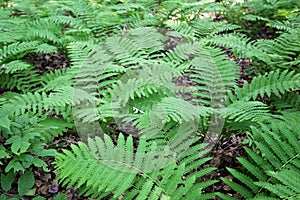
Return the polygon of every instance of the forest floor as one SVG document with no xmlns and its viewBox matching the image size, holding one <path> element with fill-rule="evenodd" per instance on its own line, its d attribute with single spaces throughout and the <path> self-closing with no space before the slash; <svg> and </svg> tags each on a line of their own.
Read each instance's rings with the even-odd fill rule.
<svg viewBox="0 0 300 200">
<path fill-rule="evenodd" d="M 225 177 L 232 180 L 233 178 L 226 169 L 226 167 L 236 168 L 238 166 L 237 157 L 240 157 L 246 154 L 243 148 L 243 141 L 246 136 L 237 136 L 233 133 L 227 133 L 231 136 L 229 137 L 220 138 L 214 149 L 210 152 L 210 156 L 214 157 L 210 162 L 202 167 L 214 167 L 218 169 L 203 177 L 203 181 L 216 180 L 220 180 L 220 177 Z M 65 194 L 69 200 L 74 200 L 87 199 L 79 196 L 79 189 L 75 190 L 73 188 L 67 189 L 56 181 L 56 176 L 54 172 L 54 158 L 42 158 L 47 164 L 50 172 L 46 172 L 41 168 L 34 167 L 33 171 L 36 181 L 34 191 L 35 189 L 35 194 L 46 197 L 48 200 L 59 194 Z M 70 63 L 64 55 L 58 53 L 49 55 L 50 54 L 37 54 L 36 53 L 27 55 L 24 59 L 33 65 L 38 69 L 40 74 L 57 69 L 61 69 L 70 66 Z M 82 139 L 75 135 L 65 134 L 64 136 L 53 138 L 53 142 L 48 144 L 48 148 L 55 148 L 58 152 L 62 152 L 62 149 L 70 149 L 70 144 L 76 144 Z M 240 67 L 241 76 L 237 84 L 242 85 L 244 81 L 251 81 L 252 77 L 246 75 L 246 67 L 251 65 L 251 61 L 246 59 L 236 59 L 232 56 L 230 51 L 226 50 L 227 53 L 230 59 L 236 62 Z M 206 189 L 207 192 L 221 192 L 239 198 L 238 194 L 222 182 L 221 181 L 211 186 Z M 191 84 L 187 77 L 181 77 L 173 80 L 175 83 L 182 86 Z M 15 183 L 13 189 L 10 191 L 17 193 L 17 183 Z M 24 199 L 32 199 L 32 196 Z"/>
<path fill-rule="evenodd" d="M 243 148 L 243 142 L 245 138 L 245 135 L 235 135 L 235 133 L 228 133 L 228 137 L 220 138 L 214 149 L 209 153 L 213 158 L 210 162 L 202 167 L 215 167 L 218 169 L 208 174 L 203 177 L 203 181 L 214 180 L 220 180 L 220 177 L 227 177 L 229 180 L 234 179 L 226 169 L 226 167 L 236 168 L 238 164 L 237 158 L 246 155 L 246 154 Z M 56 176 L 54 172 L 54 158 L 43 158 L 47 165 L 50 172 L 46 172 L 41 168 L 34 167 L 33 171 L 36 181 L 34 191 L 35 189 L 35 194 L 46 197 L 47 199 L 51 199 L 58 194 L 65 194 L 69 200 L 74 200 L 87 199 L 79 196 L 79 190 L 67 189 L 56 181 Z M 70 66 L 69 60 L 63 55 L 58 53 L 54 54 L 37 54 L 36 53 L 27 55 L 24 59 L 38 69 L 40 74 L 57 69 L 62 69 Z M 78 143 L 81 139 L 81 138 L 75 135 L 65 134 L 64 136 L 53 138 L 52 142 L 48 144 L 48 148 L 55 148 L 59 153 L 64 149 L 70 149 L 70 145 Z M 254 76 L 247 75 L 246 68 L 252 64 L 251 60 L 245 59 L 237 59 L 232 56 L 230 50 L 224 49 L 230 59 L 236 62 L 239 66 L 241 75 L 237 85 L 241 86 L 245 81 L 250 82 Z M 208 192 L 219 192 L 240 198 L 237 193 L 221 181 L 205 189 Z M 272 38 L 270 30 L 266 29 L 262 29 L 259 38 Z M 190 84 L 187 80 L 177 79 L 173 81 L 181 85 Z M 17 182 L 15 182 L 11 193 L 17 194 Z M 0 168 L 6 166 L 4 160 L 4 164 Z M 32 199 L 32 197 L 24 198 L 25 199 Z M 4 169 L 0 169 L 0 171 L 4 171 Z"/>
</svg>

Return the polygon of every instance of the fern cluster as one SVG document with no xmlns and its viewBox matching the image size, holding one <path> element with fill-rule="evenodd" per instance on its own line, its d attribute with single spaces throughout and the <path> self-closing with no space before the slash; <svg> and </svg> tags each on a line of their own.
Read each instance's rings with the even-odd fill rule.
<svg viewBox="0 0 300 200">
<path fill-rule="evenodd" d="M 210 3 L 190 1 L 87 1 L 83 0 L 53 1 L 35 1 L 27 0 L 0 4 L 0 32 L 2 36 L 0 40 L 0 133 L 5 142 L 0 151 L 1 165 L 5 165 L 5 175 L 1 175 L 1 180 L 11 176 L 17 180 L 18 173 L 32 177 L 31 166 L 43 167 L 47 172 L 46 163 L 41 159 L 45 156 L 55 156 L 56 177 L 63 186 L 80 188 L 80 195 L 93 198 L 130 199 L 210 199 L 216 196 L 226 199 L 233 198 L 219 192 L 207 193 L 206 189 L 221 180 L 246 199 L 298 199 L 300 192 L 298 188 L 299 180 L 295 178 L 299 172 L 299 112 L 300 98 L 299 51 L 300 47 L 299 10 L 283 0 L 269 1 L 262 6 L 260 1 L 248 1 L 244 3 L 236 3 L 232 1 Z M 204 165 L 213 158 L 207 155 L 220 135 L 228 133 L 247 134 L 246 158 L 238 158 L 241 165 L 227 170 L 236 178 L 232 181 L 227 179 L 204 181 L 203 177 L 217 169 Z M 49 55 L 53 53 L 64 54 L 70 61 L 71 67 L 40 71 L 25 57 L 32 54 Z M 45 148 L 52 138 L 67 134 L 69 129 L 76 130 L 82 141 L 61 153 Z M 240 86 L 236 84 L 241 74 L 238 64 L 225 53 L 224 48 L 236 58 L 251 60 L 252 67 L 259 75 Z M 254 39 L 255 29 L 249 34 L 244 27 L 250 21 L 274 29 L 275 39 Z M 10 187 L 1 183 L 2 191 L 9 193 Z M 117 124 L 117 130 L 111 131 L 113 122 Z M 27 193 L 19 190 L 19 197 Z M 268 11 L 262 14 L 261 9 Z"/>
</svg>

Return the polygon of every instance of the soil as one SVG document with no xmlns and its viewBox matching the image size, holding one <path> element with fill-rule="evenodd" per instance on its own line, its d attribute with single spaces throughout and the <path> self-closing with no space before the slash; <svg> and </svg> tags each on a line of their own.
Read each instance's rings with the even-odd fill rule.
<svg viewBox="0 0 300 200">
<path fill-rule="evenodd" d="M 57 53 L 49 54 L 35 53 L 31 53 L 26 55 L 23 59 L 24 60 L 30 64 L 36 67 L 36 70 L 40 73 L 38 74 L 42 74 L 46 72 L 53 71 L 56 69 L 60 69 L 62 70 L 63 68 L 70 67 L 70 62 L 65 55 L 59 52 Z"/>
<path fill-rule="evenodd" d="M 205 192 L 220 192 L 239 199 L 242 199 L 242 197 L 228 186 L 222 182 L 220 178 L 224 177 L 232 181 L 234 179 L 231 175 L 226 169 L 227 167 L 236 169 L 239 164 L 237 158 L 248 155 L 243 148 L 243 143 L 242 143 L 246 136 L 237 136 L 233 134 L 232 136 L 222 138 L 211 152 L 209 156 L 212 156 L 213 158 L 209 163 L 203 166 L 204 168 L 209 167 L 214 167 L 218 169 L 204 176 L 202 180 L 205 181 L 214 180 L 218 180 L 220 181 L 205 189 Z M 219 197 L 215 197 L 216 200 L 220 199 Z"/>
</svg>

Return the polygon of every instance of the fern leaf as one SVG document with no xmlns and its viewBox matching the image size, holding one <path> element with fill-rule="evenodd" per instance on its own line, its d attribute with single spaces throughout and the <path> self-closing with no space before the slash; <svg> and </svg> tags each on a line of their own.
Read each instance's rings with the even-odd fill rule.
<svg viewBox="0 0 300 200">
<path fill-rule="evenodd" d="M 213 37 L 209 38 L 202 39 L 199 41 L 203 44 L 211 45 L 215 45 L 224 47 L 229 48 L 233 51 L 235 56 L 237 57 L 248 58 L 256 58 L 265 62 L 268 63 L 269 59 L 269 55 L 261 50 L 261 49 L 252 44 L 249 39 L 244 36 L 242 36 L 235 34 L 227 34 L 225 35 L 217 35 Z"/>
<path fill-rule="evenodd" d="M 272 67 L 287 69 L 293 66 L 297 66 L 297 59 L 295 62 L 295 57 L 300 54 L 299 53 L 300 41 L 299 43 L 300 33 L 300 29 L 298 28 L 294 28 L 288 32 L 280 35 L 279 37 L 274 40 L 268 41 L 258 41 L 257 44 L 258 47 L 263 50 L 270 55 L 270 62 L 268 62 Z"/>
<path fill-rule="evenodd" d="M 231 187 L 247 198 L 262 199 L 267 196 L 280 198 L 293 199 L 299 196 L 298 181 L 296 174 L 299 174 L 300 166 L 300 157 L 299 144 L 297 140 L 298 136 L 297 130 L 284 122 L 278 120 L 278 124 L 262 125 L 260 129 L 252 127 L 253 135 L 255 139 L 255 146 L 259 149 L 259 153 L 250 152 L 253 150 L 247 149 L 249 159 L 241 158 L 238 159 L 244 168 L 249 172 L 247 173 L 256 178 L 247 178 L 243 173 L 236 170 L 230 169 L 232 175 L 242 182 L 241 186 L 224 179 L 225 182 Z M 245 184 L 248 188 L 244 187 Z M 294 143 L 295 146 L 291 145 Z"/>
<path fill-rule="evenodd" d="M 259 94 L 262 98 L 265 94 L 269 97 L 270 97 L 272 93 L 278 96 L 294 89 L 298 89 L 300 84 L 300 74 L 295 74 L 295 70 L 290 72 L 286 70 L 282 72 L 279 70 L 275 70 L 277 71 L 272 71 L 269 73 L 254 78 L 250 84 L 246 83 L 244 84 L 243 88 L 241 88 L 235 87 L 235 95 L 229 94 L 229 98 L 233 101 L 239 100 L 243 100 L 256 99 Z"/>
<path fill-rule="evenodd" d="M 124 162 L 122 165 L 123 158 L 119 161 L 114 160 L 117 152 L 110 138 L 106 134 L 103 141 L 97 137 L 94 143 L 89 139 L 89 145 L 92 151 L 91 152 L 86 144 L 79 142 L 77 147 L 73 145 L 72 147 L 72 152 L 65 150 L 63 154 L 58 154 L 56 162 L 57 167 L 56 171 L 60 174 L 59 180 L 64 182 L 69 187 L 76 183 L 77 187 L 82 186 L 88 188 L 85 191 L 86 195 L 90 191 L 95 194 L 116 190 L 115 197 L 121 194 L 130 187 L 132 182 L 135 177 L 137 172 L 127 170 L 123 171 L 124 167 L 129 169 Z M 123 143 L 121 150 L 125 148 Z M 94 151 L 97 146 L 97 152 Z M 120 168 L 114 164 L 120 165 Z M 68 179 L 72 176 L 72 180 Z M 75 161 L 77 164 L 73 165 Z M 121 139 L 119 141 L 125 141 Z M 110 151 L 106 150 L 110 149 Z"/>
<path fill-rule="evenodd" d="M 236 101 L 228 106 L 222 113 L 229 119 L 234 119 L 235 122 L 247 121 L 248 120 L 257 121 L 261 121 L 266 118 L 270 117 L 267 105 L 257 101 L 244 102 L 242 101 Z"/>
<path fill-rule="evenodd" d="M 40 43 L 36 41 L 32 41 L 30 42 L 18 42 L 2 47 L 2 49 L 0 49 L 0 63 L 4 63 L 2 62 L 9 57 L 10 57 L 14 56 L 19 55 L 19 56 L 26 53 L 31 52 L 36 49 L 39 44 Z"/>
<path fill-rule="evenodd" d="M 234 182 L 232 182 L 229 180 L 225 178 L 221 178 L 222 181 L 232 188 L 234 188 L 234 190 L 238 192 L 246 198 L 251 198 L 253 196 L 251 192 L 247 189 L 239 184 Z"/>
<path fill-rule="evenodd" d="M 15 60 L 10 62 L 2 65 L 4 66 L 2 67 L 5 67 L 5 70 L 1 70 L 0 73 L 12 74 L 18 71 L 28 70 L 33 68 L 32 65 L 29 64 L 23 61 L 19 60 Z"/>
</svg>

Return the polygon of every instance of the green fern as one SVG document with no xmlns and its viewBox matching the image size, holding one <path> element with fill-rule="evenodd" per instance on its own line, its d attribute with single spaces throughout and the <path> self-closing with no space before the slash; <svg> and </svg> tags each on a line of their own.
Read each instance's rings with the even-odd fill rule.
<svg viewBox="0 0 300 200">
<path fill-rule="evenodd" d="M 115 197 L 120 195 L 131 186 L 132 182 L 139 171 L 140 170 L 130 166 L 131 162 L 129 161 L 134 161 L 132 143 L 132 138 L 128 138 L 125 142 L 124 137 L 120 136 L 118 147 L 114 147 L 113 141 L 105 134 L 103 142 L 99 137 L 94 141 L 90 139 L 89 142 L 89 148 L 83 143 L 79 143 L 78 146 L 72 145 L 73 154 L 71 151 L 64 150 L 64 154 L 57 155 L 56 163 L 58 167 L 56 171 L 59 175 L 59 180 L 63 181 L 63 185 L 72 186 L 76 181 L 76 189 L 83 185 L 88 188 L 88 190 L 83 189 L 84 192 L 90 192 L 87 190 L 97 191 L 93 194 L 96 196 L 101 195 L 101 192 L 110 192 L 115 191 Z M 121 151 L 125 157 L 121 156 Z M 139 153 L 143 153 L 142 149 Z M 72 179 L 68 178 L 72 175 Z M 74 163 L 78 163 L 75 166 Z M 117 182 L 113 180 L 118 180 Z"/>
<path fill-rule="evenodd" d="M 182 176 L 189 172 L 191 169 L 207 162 L 210 158 L 201 159 L 196 163 L 192 163 L 186 159 L 192 155 L 197 156 L 194 158 L 199 158 L 204 152 L 199 155 L 198 152 L 205 146 L 199 144 L 185 153 L 181 153 L 179 161 L 184 163 L 177 165 L 173 159 L 173 153 L 165 149 L 161 153 L 152 151 L 147 147 L 147 141 L 141 138 L 136 152 L 133 151 L 133 139 L 130 135 L 126 140 L 122 134 L 120 134 L 118 140 L 116 147 L 109 136 L 104 135 L 102 139 L 96 136 L 95 140 L 89 139 L 87 146 L 83 143 L 79 142 L 78 146 L 72 145 L 72 151 L 64 150 L 64 154 L 58 154 L 56 162 L 57 167 L 56 172 L 60 174 L 59 179 L 63 184 L 69 187 L 76 183 L 76 188 L 82 186 L 82 190 L 81 194 L 90 195 L 94 198 L 100 199 L 108 195 L 114 191 L 113 199 L 118 198 L 121 194 L 125 194 L 123 198 L 128 199 L 135 197 L 137 199 L 160 199 L 160 197 L 176 199 L 180 199 L 186 195 L 192 198 L 202 195 L 200 190 L 216 182 L 214 181 L 204 184 L 200 184 L 194 185 L 195 180 L 215 169 L 211 168 L 205 169 L 195 174 L 187 175 L 186 180 L 182 180 Z M 186 168 L 184 160 L 189 162 L 189 168 Z M 161 168 L 164 164 L 166 161 L 167 166 Z M 136 186 L 131 188 L 132 184 Z M 195 191 L 190 194 L 189 191 Z"/>
<path fill-rule="evenodd" d="M 294 71 L 288 72 L 290 71 L 286 70 L 282 72 L 280 70 L 276 70 L 254 78 L 250 84 L 246 82 L 242 88 L 235 87 L 235 94 L 229 93 L 229 98 L 231 101 L 244 100 L 257 99 L 258 95 L 260 95 L 260 97 L 264 97 L 266 94 L 269 98 L 273 93 L 277 96 L 278 96 L 285 93 L 290 91 L 299 89 L 300 79 L 300 75 L 295 73 Z"/>
<path fill-rule="evenodd" d="M 299 27 L 299 24 L 296 20 L 295 22 L 288 20 L 290 21 L 279 21 L 275 20 L 277 21 L 271 21 L 266 24 L 269 26 L 275 28 L 282 31 L 292 31 L 295 27 L 296 29 L 298 25 Z"/>
<path fill-rule="evenodd" d="M 12 74 L 18 71 L 28 70 L 34 68 L 31 65 L 21 60 L 16 60 L 12 61 L 6 64 L 3 64 L 2 69 L 0 72 L 0 73 L 11 74 Z"/>
<path fill-rule="evenodd" d="M 291 177 L 294 174 L 299 174 L 300 170 L 299 165 L 300 159 L 300 147 L 298 141 L 299 134 L 296 128 L 290 126 L 284 122 L 280 122 L 277 124 L 261 125 L 260 130 L 256 128 L 252 127 L 252 132 L 255 139 L 255 145 L 258 149 L 259 153 L 257 154 L 248 148 L 244 148 L 248 154 L 249 158 L 240 158 L 238 159 L 247 172 L 247 175 L 243 174 L 243 170 L 228 169 L 233 176 L 242 182 L 242 184 L 235 183 L 223 178 L 222 180 L 227 184 L 246 198 L 249 199 L 254 199 L 270 197 L 284 199 L 298 199 L 300 192 L 297 186 L 299 184 L 299 180 Z"/>
<path fill-rule="evenodd" d="M 34 41 L 30 41 L 32 42 L 28 42 L 14 43 L 13 44 L 2 47 L 2 49 L 0 49 L 0 62 L 3 63 L 10 57 L 18 55 L 20 58 L 23 54 L 24 55 L 27 53 L 32 52 L 38 47 L 39 43 L 40 42 Z"/>
<path fill-rule="evenodd" d="M 250 40 L 250 39 L 245 37 L 245 36 L 238 34 L 227 34 L 225 35 L 216 35 L 212 37 L 205 38 L 200 40 L 202 42 L 201 43 L 209 45 L 214 45 L 228 48 L 232 50 L 234 54 L 235 57 L 246 58 L 254 58 L 261 61 L 268 63 L 270 62 L 270 59 L 268 54 L 261 49 L 255 46 Z"/>
<path fill-rule="evenodd" d="M 195 87 L 193 91 L 201 89 L 206 92 L 198 93 L 200 97 L 207 98 L 207 94 L 224 93 L 224 88 L 229 89 L 232 87 L 235 80 L 237 78 L 236 67 L 232 62 L 227 61 L 222 52 L 215 49 L 204 50 L 199 43 L 189 44 L 180 44 L 172 51 L 166 53 L 166 57 L 162 58 L 163 42 L 166 37 L 153 28 L 145 28 L 141 29 L 136 29 L 125 32 L 123 36 L 109 38 L 103 45 L 95 48 L 95 50 L 90 50 L 83 45 L 83 51 L 88 51 L 86 53 L 79 49 L 71 53 L 71 57 L 76 58 L 74 67 L 79 70 L 75 78 L 80 89 L 88 90 L 92 96 L 107 96 L 107 102 L 111 101 L 117 103 L 121 106 L 127 106 L 137 99 L 144 98 L 148 98 L 155 94 L 166 94 L 172 98 L 178 91 L 185 91 L 194 92 L 190 89 L 176 86 L 172 81 L 173 77 L 180 75 L 184 71 L 192 73 L 201 73 L 201 77 L 208 77 L 204 80 L 197 80 L 195 75 L 195 82 L 204 83 L 204 86 L 200 88 Z M 181 112 L 174 112 L 176 107 L 172 107 L 171 118 L 177 122 L 181 122 L 184 116 L 189 116 Z M 179 66 L 171 66 L 167 68 L 171 59 L 177 59 Z M 85 111 L 80 112 L 81 117 L 88 117 L 88 111 L 90 108 Z M 124 118 L 121 110 L 114 118 Z M 213 60 L 209 63 L 200 61 L 204 58 Z M 90 115 L 90 119 L 85 122 L 96 120 L 95 116 Z M 146 35 L 148 39 L 141 38 L 141 34 Z M 214 98 L 220 99 L 224 96 L 220 95 Z M 216 72 L 211 74 L 213 67 Z M 148 110 L 151 106 L 144 105 Z M 218 83 L 214 80 L 221 78 Z M 185 64 L 186 70 L 181 66 Z M 112 109 L 113 113 L 118 109 Z M 167 101 L 162 98 L 162 102 Z M 209 99 L 209 101 L 214 101 L 214 99 Z M 83 55 L 77 56 L 82 52 Z M 127 34 L 130 38 L 125 37 Z M 77 49 L 79 47 L 73 46 Z M 128 117 L 126 120 L 130 121 Z M 191 62 L 190 57 L 193 59 Z"/>
<path fill-rule="evenodd" d="M 236 30 L 240 28 L 238 25 L 230 24 L 228 24 L 224 22 L 214 22 L 213 19 L 209 18 L 205 18 L 207 19 L 203 19 L 195 21 L 192 22 L 191 25 L 195 30 L 196 31 L 195 33 L 199 39 L 203 37 L 216 35 L 224 32 L 228 32 Z"/>
<path fill-rule="evenodd" d="M 267 41 L 267 40 L 258 41 L 257 46 L 269 55 L 271 61 L 267 63 L 273 67 L 286 69 L 295 66 L 299 66 L 300 61 L 299 60 L 299 49 L 300 45 L 299 41 L 300 35 L 300 30 L 299 28 L 295 28 L 283 34 L 282 34 L 274 40 Z"/>
<path fill-rule="evenodd" d="M 194 94 L 199 97 L 198 101 L 200 105 L 215 105 L 221 106 L 224 99 L 226 91 L 227 91 L 234 86 L 234 83 L 237 78 L 237 66 L 226 58 L 220 50 L 214 49 L 209 49 L 205 52 L 201 53 L 200 55 L 195 57 L 191 62 L 192 66 L 189 71 L 192 73 L 192 80 L 199 84 L 196 86 L 197 92 Z"/>
<path fill-rule="evenodd" d="M 271 116 L 268 109 L 268 106 L 260 102 L 256 101 L 245 102 L 241 101 L 238 101 L 231 104 L 227 107 L 225 109 L 223 113 L 230 120 L 234 120 L 234 122 L 249 121 L 247 120 L 253 121 L 257 121 L 259 122 L 271 118 Z"/>
<path fill-rule="evenodd" d="M 287 109 L 289 108 L 294 109 L 292 108 L 296 109 L 300 107 L 300 97 L 296 90 L 295 92 L 293 92 L 282 95 L 282 97 L 275 97 L 273 98 L 274 102 L 274 104 L 277 108 L 282 110 L 283 109 Z"/>
<path fill-rule="evenodd" d="M 11 67 L 11 70 L 15 70 L 12 68 L 19 68 L 19 69 L 24 67 L 25 70 L 16 71 L 15 73 L 11 74 L 1 74 L 2 78 L 0 81 L 1 88 L 14 89 L 16 89 L 20 91 L 25 93 L 31 91 L 35 91 L 37 86 L 41 83 L 41 81 L 37 72 L 38 71 L 33 70 L 33 66 L 23 63 L 25 62 L 12 62 L 13 63 L 9 63 L 9 67 Z M 19 66 L 13 66 L 16 64 L 22 64 Z M 27 66 L 28 67 L 30 68 L 27 68 L 32 70 L 26 70 Z M 10 71 L 10 69 L 7 70 Z M 26 84 L 23 83 L 25 82 Z"/>
<path fill-rule="evenodd" d="M 31 166 L 42 167 L 46 170 L 46 164 L 39 157 L 53 155 L 55 152 L 44 149 L 53 137 L 60 136 L 74 128 L 87 144 L 81 142 L 58 154 L 55 164 L 59 181 L 65 186 L 80 189 L 82 195 L 93 198 L 130 199 L 213 199 L 216 195 L 224 199 L 235 199 L 220 193 L 206 193 L 205 189 L 218 181 L 212 180 L 203 183 L 204 176 L 216 168 L 203 168 L 211 159 L 207 154 L 211 146 L 204 144 L 196 133 L 207 136 L 213 132 L 210 126 L 219 125 L 222 130 L 224 121 L 224 132 L 247 133 L 250 147 L 245 149 L 249 158 L 239 158 L 241 169 L 227 169 L 235 178 L 232 182 L 224 178 L 222 180 L 247 199 L 299 199 L 299 181 L 295 178 L 299 172 L 299 148 L 297 128 L 299 124 L 299 44 L 298 11 L 295 7 L 297 1 L 290 5 L 285 1 L 250 1 L 237 3 L 233 1 L 216 2 L 143 0 L 139 1 L 96 1 L 78 0 L 37 2 L 30 0 L 23 1 L 15 0 L 13 6 L 4 5 L 0 10 L 0 85 L 1 89 L 0 106 L 0 131 L 6 142 L 0 149 L 0 157 L 9 161 L 4 173 L 23 171 Z M 33 52 L 44 54 L 61 53 L 70 59 L 71 67 L 42 73 L 37 68 L 27 63 L 23 57 Z M 256 72 L 267 72 L 244 84 L 242 88 L 237 87 L 239 68 L 234 58 L 247 58 Z M 277 38 L 268 40 L 254 40 L 244 34 L 253 35 L 263 26 L 271 27 Z M 249 31 L 242 28 L 249 23 L 256 26 Z M 132 127 L 133 132 L 121 128 L 124 124 Z M 228 56 L 224 48 L 231 50 L 233 54 Z M 191 100 L 185 100 L 184 95 L 192 96 Z"/>
</svg>

